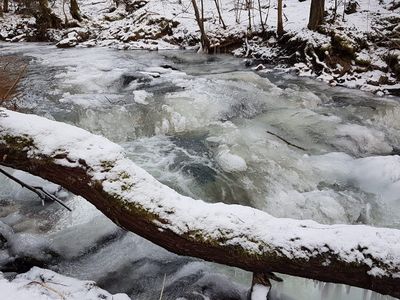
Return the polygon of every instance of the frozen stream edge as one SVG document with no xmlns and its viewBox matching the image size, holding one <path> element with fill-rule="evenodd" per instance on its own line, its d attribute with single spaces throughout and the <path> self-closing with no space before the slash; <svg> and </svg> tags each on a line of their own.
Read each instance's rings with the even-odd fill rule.
<svg viewBox="0 0 400 300">
<path fill-rule="evenodd" d="M 374 176 L 367 180 L 363 184 L 369 189 L 373 192 L 382 188 L 386 189 L 389 195 L 390 189 L 388 190 L 386 185 L 388 181 L 384 178 L 392 177 L 394 182 L 396 181 L 396 175 L 389 173 L 392 167 L 393 162 L 395 162 L 395 157 L 388 156 L 385 158 L 383 157 L 378 160 L 378 157 L 362 158 L 352 167 L 349 167 L 355 169 L 360 175 L 359 179 L 365 179 L 365 174 L 366 176 L 368 170 L 372 167 L 375 171 L 382 170 L 382 173 L 378 172 L 374 178 Z M 335 172 L 341 171 L 342 165 L 340 164 L 347 165 L 352 165 L 353 159 L 350 157 L 343 154 L 331 154 L 325 155 L 323 161 L 318 161 L 318 157 L 310 157 L 310 160 L 315 160 L 318 164 L 321 169 L 321 171 L 332 167 L 332 166 L 336 167 L 332 170 Z M 59 74 L 59 81 L 63 80 L 66 88 L 68 85 L 73 86 L 77 84 L 77 82 L 73 82 L 74 78 L 79 78 L 82 73 L 78 70 L 74 71 L 74 68 L 72 67 L 64 74 Z M 100 62 L 102 63 L 96 65 L 96 68 L 88 68 L 84 66 L 81 71 L 85 72 L 87 83 L 94 83 L 97 78 L 92 76 L 92 72 L 99 72 L 99 69 L 106 68 L 108 67 L 104 60 Z M 71 96 L 66 95 L 63 97 L 66 101 L 84 99 L 89 106 L 94 104 L 88 102 L 89 98 L 90 97 L 82 98 L 82 95 L 87 91 L 83 90 L 80 95 L 75 95 L 71 94 Z M 353 132 L 349 128 L 343 127 L 341 133 L 343 137 L 340 139 Z M 363 128 L 359 126 L 360 131 L 359 132 L 365 139 L 369 138 L 368 136 L 369 132 L 365 132 Z M 90 126 L 89 119 L 81 120 L 83 126 L 86 127 Z M 63 61 L 56 61 L 61 67 L 64 63 L 68 63 L 68 58 Z M 51 65 L 53 58 L 45 58 L 47 64 Z M 98 133 L 100 128 L 92 127 L 88 128 Z M 306 95 L 298 92 L 298 96 L 306 99 Z M 99 83 L 106 84 L 111 81 L 112 78 L 107 78 L 106 82 L 101 82 Z M 94 89 L 95 85 L 89 85 L 92 92 L 97 91 Z M 394 195 L 396 191 L 396 186 L 393 184 L 392 189 Z M 385 168 L 382 168 L 382 162 L 386 159 Z M 339 162 L 334 165 L 330 165 L 333 158 L 335 162 Z M 151 103 L 151 98 L 144 101 Z M 385 119 L 384 122 L 392 122 L 391 120 Z M 309 105 L 305 99 L 304 101 L 304 105 Z M 99 76 L 100 81 L 106 79 Z M 104 103 L 100 101 L 99 105 L 104 105 Z M 99 100 L 99 98 L 94 97 L 94 100 Z M 156 148 L 158 144 L 154 144 L 154 148 Z M 239 153 L 231 151 L 227 153 Z M 123 135 L 123 131 L 121 131 L 121 138 Z M 71 54 L 72 59 L 75 54 Z M 64 91 L 64 86 L 60 88 Z M 375 138 L 375 133 L 371 138 Z M 251 164 L 246 167 L 251 168 Z M 370 185 L 372 181 L 375 185 Z M 227 138 L 232 138 L 231 136 L 227 136 Z M 224 153 L 224 150 L 222 149 L 221 153 Z M 118 74 L 114 74 L 115 75 L 116 79 Z M 177 127 L 180 123 L 176 123 Z M 243 157 L 243 153 L 239 155 Z M 104 51 L 110 54 L 111 52 Z M 97 117 L 94 114 L 93 118 Z M 204 120 L 206 125 L 207 120 Z M 247 163 L 249 158 L 246 158 Z M 41 58 L 45 56 L 40 55 Z M 18 47 L 22 47 L 23 48 L 20 44 Z M 160 72 L 160 69 L 156 70 Z M 308 94 L 307 97 L 311 97 Z M 329 118 L 333 119 L 333 116 Z M 290 195 L 291 198 L 294 195 Z M 328 210 L 326 213 L 330 213 Z M 36 47 L 32 45 L 33 48 Z M 162 129 L 165 130 L 165 127 Z M 376 136 L 379 137 L 379 134 Z M 243 167 L 240 168 L 243 170 Z M 309 195 L 311 196 L 311 192 Z"/>
</svg>

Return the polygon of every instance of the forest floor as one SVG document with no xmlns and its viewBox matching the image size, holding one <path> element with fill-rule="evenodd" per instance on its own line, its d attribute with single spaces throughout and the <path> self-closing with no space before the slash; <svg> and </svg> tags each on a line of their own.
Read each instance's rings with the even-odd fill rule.
<svg viewBox="0 0 400 300">
<path fill-rule="evenodd" d="M 255 1 L 250 13 L 241 1 L 234 0 L 222 1 L 221 6 L 223 24 L 217 13 L 214 0 L 204 0 L 204 16 L 206 31 L 217 52 L 228 52 L 240 57 L 249 58 L 249 64 L 258 70 L 270 71 L 272 67 L 306 76 L 313 76 L 332 85 L 339 85 L 373 92 L 379 95 L 389 94 L 400 95 L 400 4 L 393 0 L 362 0 L 336 1 L 337 7 L 335 12 L 335 0 L 327 0 L 325 6 L 326 12 L 325 23 L 316 33 L 307 29 L 310 1 L 286 0 L 283 9 L 285 34 L 279 38 L 275 35 L 277 15 L 275 1 L 265 0 Z M 163 1 L 155 0 L 144 0 L 122 1 L 117 8 L 112 0 L 80 0 L 79 2 L 83 20 L 79 23 L 69 14 L 67 4 L 64 10 L 60 3 L 54 2 L 52 9 L 63 22 L 62 29 L 50 29 L 47 40 L 57 43 L 57 47 L 94 46 L 103 46 L 121 49 L 198 49 L 200 36 L 190 0 Z M 35 19 L 31 16 L 24 15 L 24 11 L 12 3 L 10 12 L 0 19 L 0 39 L 13 42 L 35 40 Z"/>
</svg>

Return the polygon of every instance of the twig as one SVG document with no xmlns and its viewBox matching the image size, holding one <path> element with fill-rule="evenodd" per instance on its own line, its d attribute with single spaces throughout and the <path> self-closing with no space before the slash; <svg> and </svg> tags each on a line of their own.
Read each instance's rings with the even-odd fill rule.
<svg viewBox="0 0 400 300">
<path fill-rule="evenodd" d="M 12 91 L 16 86 L 20 80 L 27 67 L 27 65 L 24 65 L 23 69 L 21 71 L 18 75 L 18 76 L 11 87 L 9 89 L 3 98 L 3 100 L 6 100 Z"/>
<path fill-rule="evenodd" d="M 46 289 L 47 289 L 55 293 L 59 296 L 60 296 L 61 299 L 64 300 L 66 299 L 61 293 L 54 289 L 48 286 L 43 283 L 36 281 L 32 281 L 26 285 L 37 284 L 41 286 Z"/>
<path fill-rule="evenodd" d="M 270 134 L 276 137 L 284 142 L 290 146 L 291 146 L 304 151 L 308 151 L 306 149 L 300 146 L 298 146 L 290 142 L 276 134 L 267 130 L 266 132 L 269 134 Z"/>
<path fill-rule="evenodd" d="M 166 274 L 164 274 L 163 283 L 162 284 L 162 288 L 160 294 L 159 300 L 162 300 L 162 298 L 164 290 L 166 278 Z"/>
<path fill-rule="evenodd" d="M 371 29 L 375 31 L 375 33 L 376 33 L 382 37 L 382 40 L 386 40 L 393 43 L 394 44 L 400 48 L 400 44 L 398 43 L 393 39 L 391 39 L 386 36 L 379 31 L 380 30 L 376 28 L 371 26 Z"/>
<path fill-rule="evenodd" d="M 72 211 L 72 209 L 70 208 L 59 199 L 53 195 L 52 195 L 46 191 L 41 187 L 34 187 L 25 183 L 7 172 L 0 168 L 0 173 L 4 174 L 7 177 L 21 185 L 23 187 L 29 190 L 38 195 L 41 200 L 43 201 L 50 200 L 54 201 L 58 203 L 65 208 L 70 211 Z"/>
</svg>

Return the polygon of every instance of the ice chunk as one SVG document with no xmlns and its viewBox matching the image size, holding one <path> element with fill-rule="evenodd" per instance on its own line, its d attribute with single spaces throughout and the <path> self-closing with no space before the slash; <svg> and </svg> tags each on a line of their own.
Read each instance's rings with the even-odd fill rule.
<svg viewBox="0 0 400 300">
<path fill-rule="evenodd" d="M 224 171 L 229 173 L 238 172 L 243 172 L 247 170 L 247 165 L 245 160 L 241 157 L 239 155 L 233 154 L 230 151 L 226 146 L 221 146 L 219 151 L 216 156 L 216 160 L 219 165 Z"/>
</svg>

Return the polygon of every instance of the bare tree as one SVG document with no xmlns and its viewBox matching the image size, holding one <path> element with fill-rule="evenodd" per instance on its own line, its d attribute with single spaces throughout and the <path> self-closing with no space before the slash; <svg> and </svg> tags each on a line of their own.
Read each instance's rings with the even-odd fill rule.
<svg viewBox="0 0 400 300">
<path fill-rule="evenodd" d="M 3 12 L 8 12 L 9 10 L 9 0 L 4 0 L 3 3 L 3 10 L 2 8 Z"/>
<path fill-rule="evenodd" d="M 192 0 L 192 5 L 194 10 L 195 16 L 198 26 L 200 30 L 201 36 L 201 44 L 204 52 L 208 52 L 210 48 L 210 42 L 207 35 L 205 31 L 204 24 L 204 18 L 201 18 L 198 6 L 196 0 Z"/>
<path fill-rule="evenodd" d="M 334 10 L 333 15 L 332 22 L 335 22 L 337 15 L 338 0 L 335 0 L 334 5 Z"/>
<path fill-rule="evenodd" d="M 278 7 L 277 14 L 278 12 L 277 25 L 277 32 L 278 36 L 282 36 L 284 32 L 283 27 L 283 0 L 278 0 Z"/>
<path fill-rule="evenodd" d="M 80 12 L 79 6 L 77 0 L 70 0 L 70 10 L 71 16 L 75 19 L 79 21 L 82 21 L 82 18 Z"/>
<path fill-rule="evenodd" d="M 265 26 L 263 21 L 262 12 L 261 2 L 262 1 L 258 0 L 258 7 L 260 20 L 262 29 L 262 33 L 265 33 Z"/>
<path fill-rule="evenodd" d="M 323 23 L 324 19 L 324 12 L 325 0 L 313 0 L 311 1 L 310 14 L 308 28 L 311 30 L 315 30 Z"/>
<path fill-rule="evenodd" d="M 47 29 L 50 28 L 59 28 L 61 25 L 62 21 L 53 13 L 49 7 L 48 2 L 48 0 L 38 0 L 38 8 L 36 12 L 34 12 L 34 15 L 36 19 L 36 23 L 37 31 L 36 36 L 39 41 L 43 41 L 47 40 Z"/>
<path fill-rule="evenodd" d="M 248 14 L 248 34 L 251 34 L 252 30 L 252 23 L 251 25 L 252 19 L 251 12 L 252 4 L 252 0 L 246 0 L 246 6 Z"/>
<path fill-rule="evenodd" d="M 63 0 L 62 3 L 62 8 L 64 16 L 64 23 L 67 24 L 68 24 L 68 20 L 65 10 L 65 5 L 67 0 Z"/>
<path fill-rule="evenodd" d="M 214 0 L 215 5 L 219 16 L 219 21 L 222 23 L 223 29 L 226 29 L 226 26 L 224 21 L 222 17 L 219 1 L 220 0 Z"/>
</svg>

